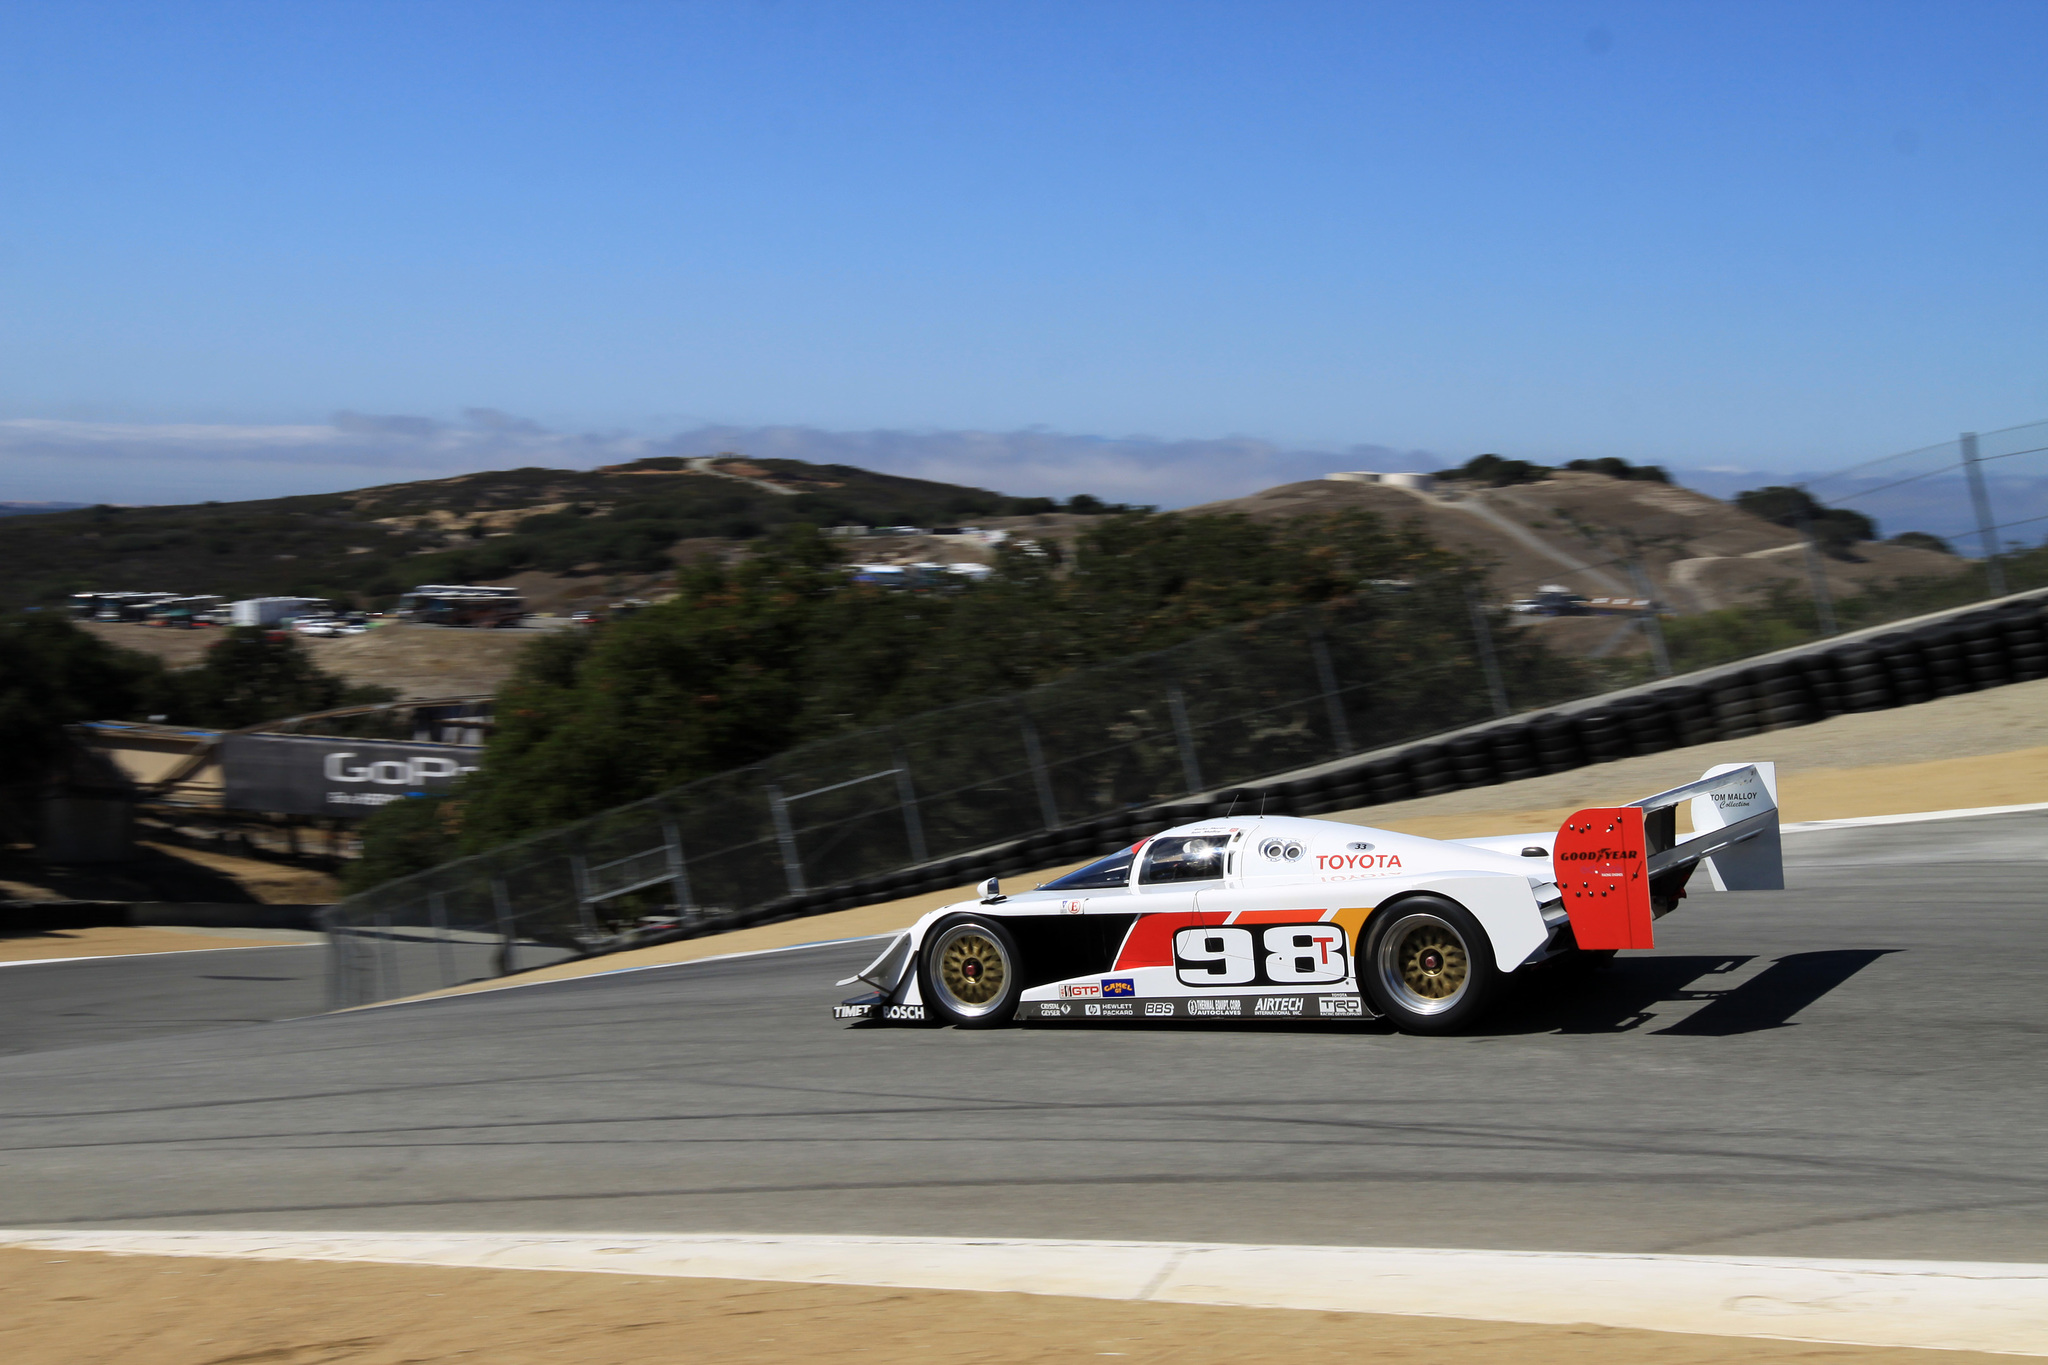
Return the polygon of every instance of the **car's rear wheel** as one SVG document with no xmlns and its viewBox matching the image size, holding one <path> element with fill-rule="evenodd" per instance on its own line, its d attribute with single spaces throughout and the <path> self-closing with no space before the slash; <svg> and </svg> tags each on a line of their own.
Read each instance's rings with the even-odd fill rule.
<svg viewBox="0 0 2048 1365">
<path fill-rule="evenodd" d="M 1496 966 L 1488 938 L 1471 913 L 1443 896 L 1410 897 L 1376 912 L 1368 926 L 1367 946 L 1359 967 L 1363 986 L 1375 1008 L 1403 1032 L 1443 1035 L 1466 1027 L 1496 1004 L 1504 981 Z"/>
<path fill-rule="evenodd" d="M 993 917 L 963 916 L 941 922 L 928 937 L 920 965 L 920 987 L 929 1019 L 962 1027 L 989 1027 L 1005 1023 L 1014 1015 L 1022 988 L 1019 959 L 1013 936 Z"/>
</svg>

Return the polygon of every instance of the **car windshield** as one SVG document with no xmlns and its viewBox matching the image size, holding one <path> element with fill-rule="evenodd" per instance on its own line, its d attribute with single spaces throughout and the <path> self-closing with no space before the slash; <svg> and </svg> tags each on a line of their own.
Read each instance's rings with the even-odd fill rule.
<svg viewBox="0 0 2048 1365">
<path fill-rule="evenodd" d="M 1039 888 L 1050 890 L 1123 889 L 1128 886 L 1129 877 L 1137 846 L 1134 845 L 1076 870 Z"/>
<path fill-rule="evenodd" d="M 1213 836 L 1187 836 L 1156 838 L 1147 849 L 1139 877 L 1140 883 L 1145 885 L 1218 879 L 1224 874 L 1224 840 Z"/>
</svg>

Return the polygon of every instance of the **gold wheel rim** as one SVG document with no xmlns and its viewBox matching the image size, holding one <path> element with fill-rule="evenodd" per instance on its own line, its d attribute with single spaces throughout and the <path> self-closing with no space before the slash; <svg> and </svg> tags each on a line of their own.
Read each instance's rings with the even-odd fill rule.
<svg viewBox="0 0 2048 1365">
<path fill-rule="evenodd" d="M 984 1006 L 1001 997 L 1007 977 L 1006 964 L 1002 950 L 991 938 L 977 931 L 969 930 L 949 936 L 942 946 L 939 961 L 939 977 L 945 992 L 966 1006 Z"/>
<path fill-rule="evenodd" d="M 1466 943 L 1456 929 L 1433 914 L 1419 913 L 1405 917 L 1388 931 L 1378 951 L 1378 972 L 1385 989 L 1406 1009 L 1419 1014 L 1438 1014 L 1455 1006 L 1470 982 L 1472 967 Z"/>
</svg>

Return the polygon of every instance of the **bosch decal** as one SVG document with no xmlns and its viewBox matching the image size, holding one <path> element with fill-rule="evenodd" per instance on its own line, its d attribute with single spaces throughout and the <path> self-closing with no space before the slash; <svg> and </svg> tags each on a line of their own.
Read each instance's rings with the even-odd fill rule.
<svg viewBox="0 0 2048 1365">
<path fill-rule="evenodd" d="M 882 1017 L 888 1021 L 911 1022 L 922 1022 L 925 1018 L 925 1011 L 922 1005 L 905 1005 L 891 1005 L 885 1009 Z"/>
</svg>

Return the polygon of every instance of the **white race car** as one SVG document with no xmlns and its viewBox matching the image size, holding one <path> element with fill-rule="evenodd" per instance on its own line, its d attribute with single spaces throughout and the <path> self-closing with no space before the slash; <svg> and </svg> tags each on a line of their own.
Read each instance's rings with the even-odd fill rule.
<svg viewBox="0 0 2048 1365">
<path fill-rule="evenodd" d="M 1385 1018 L 1406 1032 L 1443 1034 L 1468 1025 L 1497 1001 L 1510 974 L 1548 960 L 1653 946 L 1652 922 L 1676 907 L 1694 870 L 1704 863 L 1719 891 L 1783 888 L 1774 764 L 1713 767 L 1701 780 L 1625 806 L 1582 810 L 1551 833 L 1442 841 L 1328 820 L 1276 817 L 1211 819 L 1174 827 L 1028 892 L 1005 896 L 991 878 L 975 899 L 944 906 L 897 936 L 869 967 L 840 985 L 866 984 L 871 992 L 835 1006 L 835 1017 L 857 1021 L 993 1026 L 1013 1020 Z M 1677 807 L 1689 802 L 1692 833 L 1677 837 Z"/>
</svg>

